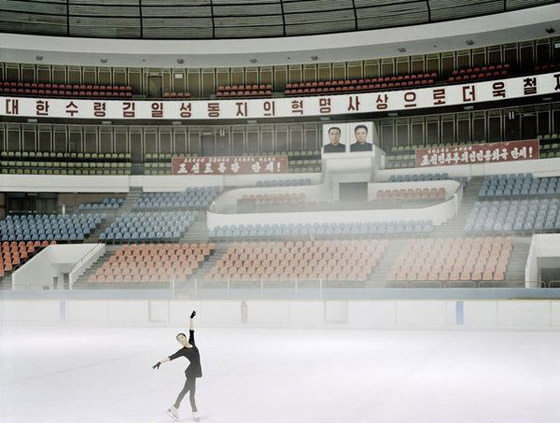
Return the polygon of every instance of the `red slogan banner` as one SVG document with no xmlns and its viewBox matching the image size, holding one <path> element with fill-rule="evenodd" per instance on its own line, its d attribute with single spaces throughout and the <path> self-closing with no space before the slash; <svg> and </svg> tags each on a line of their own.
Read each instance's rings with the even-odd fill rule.
<svg viewBox="0 0 560 423">
<path fill-rule="evenodd" d="M 262 157 L 251 156 L 247 157 L 194 157 L 184 158 L 178 157 L 172 158 L 172 175 L 204 175 L 259 174 L 269 174 L 286 173 L 288 170 L 288 158 L 284 156 Z"/>
<path fill-rule="evenodd" d="M 416 167 L 444 166 L 449 165 L 478 164 L 539 159 L 539 144 L 538 140 L 524 140 L 520 141 L 502 142 L 452 147 L 442 147 L 426 149 L 417 149 L 415 153 Z"/>
</svg>

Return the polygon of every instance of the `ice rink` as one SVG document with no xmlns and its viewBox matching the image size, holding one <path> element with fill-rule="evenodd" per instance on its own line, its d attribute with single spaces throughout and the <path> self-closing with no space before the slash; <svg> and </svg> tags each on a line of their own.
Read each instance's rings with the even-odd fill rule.
<svg viewBox="0 0 560 423">
<path fill-rule="evenodd" d="M 507 332 L 321 330 L 197 329 L 196 338 L 201 353 L 204 377 L 198 380 L 197 400 L 203 421 L 215 423 L 252 423 L 419 422 L 434 423 L 515 422 L 560 422 L 560 409 L 556 403 L 560 390 L 560 334 L 552 332 Z M 171 421 L 164 413 L 182 387 L 187 360 L 181 359 L 162 365 L 161 370 L 152 370 L 150 365 L 179 349 L 174 337 L 180 328 L 1 327 L 0 423 L 154 423 Z M 181 407 L 182 421 L 192 421 L 187 396 Z"/>
</svg>

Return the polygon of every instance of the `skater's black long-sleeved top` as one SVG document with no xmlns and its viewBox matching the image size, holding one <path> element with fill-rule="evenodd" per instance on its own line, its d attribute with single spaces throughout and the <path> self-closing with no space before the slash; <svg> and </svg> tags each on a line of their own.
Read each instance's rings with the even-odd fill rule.
<svg viewBox="0 0 560 423">
<path fill-rule="evenodd" d="M 191 344 L 193 348 L 188 348 L 184 347 L 179 350 L 175 353 L 169 356 L 170 361 L 180 357 L 184 357 L 188 359 L 190 363 L 185 372 L 186 377 L 196 377 L 194 378 L 202 377 L 202 372 L 200 358 L 200 354 L 198 349 L 195 344 L 194 335 L 194 330 L 189 330 L 189 344 Z"/>
</svg>

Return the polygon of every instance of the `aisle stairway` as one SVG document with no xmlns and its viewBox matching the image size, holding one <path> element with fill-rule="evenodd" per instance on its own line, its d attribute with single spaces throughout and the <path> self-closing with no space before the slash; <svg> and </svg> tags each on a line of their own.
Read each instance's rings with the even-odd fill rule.
<svg viewBox="0 0 560 423">
<path fill-rule="evenodd" d="M 105 253 L 101 256 L 87 269 L 85 271 L 78 279 L 74 284 L 74 288 L 78 289 L 79 288 L 84 288 L 88 282 L 89 276 L 93 275 L 103 264 L 116 250 L 120 248 L 120 246 L 114 245 L 106 245 Z"/>
<path fill-rule="evenodd" d="M 527 236 L 525 237 L 514 237 L 514 243 L 505 277 L 508 287 L 525 287 L 525 270 L 531 242 L 531 237 Z"/>
<path fill-rule="evenodd" d="M 441 236 L 464 236 L 464 227 L 474 204 L 478 201 L 478 194 L 484 179 L 483 177 L 473 177 L 470 181 L 468 187 L 464 190 L 462 200 L 457 214 L 447 222 L 440 226 L 434 227 L 434 230 L 431 235 L 432 237 Z"/>
<path fill-rule="evenodd" d="M 178 283 L 175 286 L 175 294 L 176 298 L 192 298 L 192 292 L 196 287 L 201 289 L 214 287 L 223 288 L 223 286 L 218 284 L 215 282 L 208 283 L 204 281 L 204 276 L 210 271 L 226 252 L 231 245 L 231 243 L 216 243 L 216 248 L 213 254 L 207 258 L 207 260 L 199 267 L 190 280 Z"/>
<path fill-rule="evenodd" d="M 207 226 L 206 211 L 198 211 L 197 215 L 195 220 L 189 229 L 181 239 L 181 242 L 196 243 L 207 242 L 209 237 L 209 232 Z"/>
<path fill-rule="evenodd" d="M 122 205 L 114 214 L 108 214 L 108 217 L 94 233 L 88 238 L 87 242 L 94 243 L 99 242 L 99 237 L 102 232 L 107 228 L 120 216 L 127 213 L 131 212 L 133 207 L 136 203 L 138 199 L 142 194 L 142 188 L 132 187 L 129 192 L 128 192 Z"/>
<path fill-rule="evenodd" d="M 371 275 L 367 283 L 367 287 L 376 288 L 382 288 L 386 286 L 386 278 L 392 266 L 406 246 L 407 240 L 405 239 L 396 238 L 390 240 L 380 262 Z"/>
</svg>

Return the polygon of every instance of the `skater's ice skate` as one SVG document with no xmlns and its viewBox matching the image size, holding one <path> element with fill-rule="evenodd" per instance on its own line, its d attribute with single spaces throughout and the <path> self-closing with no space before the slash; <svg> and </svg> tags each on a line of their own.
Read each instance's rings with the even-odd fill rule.
<svg viewBox="0 0 560 423">
<path fill-rule="evenodd" d="M 192 414 L 194 421 L 199 422 L 200 420 L 200 415 L 198 411 L 194 412 L 192 412 Z"/>
<path fill-rule="evenodd" d="M 173 419 L 177 421 L 179 418 L 178 410 L 173 406 L 170 406 L 166 411 L 169 416 Z"/>
</svg>

